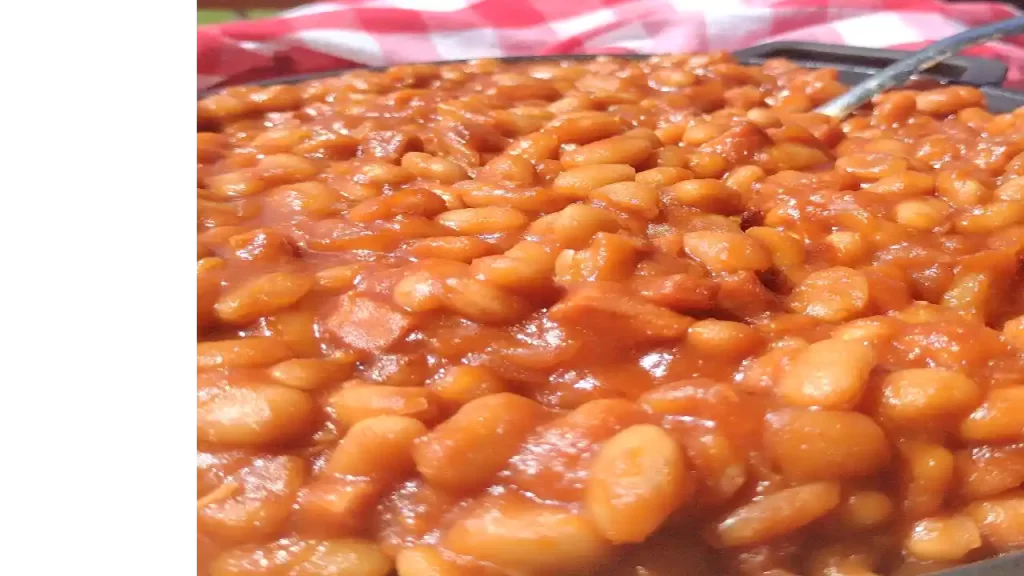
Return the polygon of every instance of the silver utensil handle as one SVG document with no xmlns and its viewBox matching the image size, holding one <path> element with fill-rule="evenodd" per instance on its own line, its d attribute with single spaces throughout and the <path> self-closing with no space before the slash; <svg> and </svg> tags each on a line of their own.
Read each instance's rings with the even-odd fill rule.
<svg viewBox="0 0 1024 576">
<path fill-rule="evenodd" d="M 1008 35 L 1024 33 L 1024 16 L 1022 16 L 967 30 L 936 42 L 894 63 L 854 86 L 845 93 L 818 107 L 816 111 L 840 119 L 844 118 L 876 95 L 888 89 L 902 85 L 914 74 L 924 71 L 970 46 L 998 39 Z"/>
</svg>

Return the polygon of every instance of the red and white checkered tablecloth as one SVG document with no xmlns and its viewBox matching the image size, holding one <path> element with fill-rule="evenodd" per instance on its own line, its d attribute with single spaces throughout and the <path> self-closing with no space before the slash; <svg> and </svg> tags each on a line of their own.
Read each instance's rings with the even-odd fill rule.
<svg viewBox="0 0 1024 576">
<path fill-rule="evenodd" d="M 345 0 L 310 4 L 272 18 L 201 27 L 198 32 L 198 86 L 200 90 L 213 86 L 359 66 L 490 57 L 584 53 L 657 53 L 732 50 L 770 41 L 808 41 L 871 47 L 914 48 L 965 29 L 1022 14 L 1010 5 L 991 2 L 949 3 L 936 0 Z M 1024 38 L 1015 38 L 973 49 L 967 53 L 999 58 L 1010 64 L 1009 86 L 1024 87 Z"/>
</svg>

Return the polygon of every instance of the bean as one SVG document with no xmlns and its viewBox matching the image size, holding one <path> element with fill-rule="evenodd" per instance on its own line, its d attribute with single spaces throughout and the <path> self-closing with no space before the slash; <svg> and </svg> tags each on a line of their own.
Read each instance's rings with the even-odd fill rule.
<svg viewBox="0 0 1024 576">
<path fill-rule="evenodd" d="M 790 533 L 824 516 L 840 503 L 840 486 L 833 482 L 818 482 L 789 488 L 766 496 L 760 500 L 741 506 L 715 525 L 715 535 L 721 546 L 728 547 L 751 546 Z"/>
<path fill-rule="evenodd" d="M 306 393 L 300 390 L 267 382 L 259 379 L 241 380 L 233 378 L 228 381 L 200 383 L 197 398 L 197 434 L 200 440 L 212 443 L 233 446 L 257 446 L 271 444 L 289 439 L 305 429 L 314 410 L 314 403 Z"/>
<path fill-rule="evenodd" d="M 638 425 L 626 429 L 613 436 L 599 451 L 593 462 L 585 492 L 586 509 L 603 535 L 614 543 L 640 542 L 656 530 L 673 511 L 682 505 L 687 495 L 688 481 L 685 456 L 674 440 L 659 427 L 651 425 Z"/>
<path fill-rule="evenodd" d="M 820 410 L 816 411 L 780 410 L 768 414 L 765 419 L 764 443 L 766 452 L 777 464 L 784 475 L 797 481 L 828 480 L 868 476 L 880 470 L 890 460 L 891 450 L 883 430 L 869 417 L 855 412 Z"/>
<path fill-rule="evenodd" d="M 539 405 L 523 397 L 507 393 L 498 393 L 473 400 L 465 404 L 449 419 L 437 427 L 416 444 L 414 452 L 417 469 L 431 483 L 452 490 L 467 491 L 485 486 L 505 465 L 507 460 L 515 454 L 528 433 L 538 424 L 544 412 Z"/>
</svg>

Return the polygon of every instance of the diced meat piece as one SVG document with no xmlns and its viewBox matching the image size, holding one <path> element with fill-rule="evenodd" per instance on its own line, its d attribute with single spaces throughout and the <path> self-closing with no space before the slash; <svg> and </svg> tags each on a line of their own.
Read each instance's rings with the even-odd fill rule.
<svg viewBox="0 0 1024 576">
<path fill-rule="evenodd" d="M 654 277 L 637 277 L 634 281 L 634 287 L 639 294 L 652 303 L 674 310 L 683 312 L 691 310 L 708 310 L 714 307 L 718 286 L 714 281 L 687 274 L 673 274 L 673 275 Z"/>
<path fill-rule="evenodd" d="M 337 310 L 327 319 L 327 328 L 335 334 L 346 344 L 357 349 L 378 352 L 385 350 L 408 332 L 413 322 L 412 315 L 405 313 L 390 305 L 364 296 L 350 294 L 341 299 Z"/>
<path fill-rule="evenodd" d="M 664 307 L 649 302 L 615 283 L 595 282 L 576 287 L 568 296 L 550 309 L 549 316 L 555 321 L 575 325 L 600 334 L 614 334 L 618 337 L 631 338 L 638 341 L 655 341 L 682 337 L 694 320 Z"/>
</svg>

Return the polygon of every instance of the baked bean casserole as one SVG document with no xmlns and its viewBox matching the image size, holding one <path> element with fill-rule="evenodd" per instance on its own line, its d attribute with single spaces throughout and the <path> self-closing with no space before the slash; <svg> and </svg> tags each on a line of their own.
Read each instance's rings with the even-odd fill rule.
<svg viewBox="0 0 1024 576">
<path fill-rule="evenodd" d="M 199 574 L 210 576 L 819 576 L 918 575 L 1024 548 L 1024 110 L 994 115 L 977 88 L 958 86 L 889 92 L 841 124 L 809 110 L 844 91 L 833 70 L 807 70 L 778 59 L 753 67 L 715 54 L 618 59 L 406 65 L 289 85 L 229 88 L 197 102 L 197 446 Z"/>
</svg>

